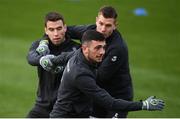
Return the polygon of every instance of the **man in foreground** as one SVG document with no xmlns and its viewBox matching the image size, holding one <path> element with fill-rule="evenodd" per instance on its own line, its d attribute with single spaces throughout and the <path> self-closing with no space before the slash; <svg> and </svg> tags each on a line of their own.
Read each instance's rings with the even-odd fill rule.
<svg viewBox="0 0 180 119">
<path fill-rule="evenodd" d="M 95 102 L 104 108 L 108 110 L 119 111 L 126 111 L 147 110 L 162 110 L 164 106 L 164 102 L 162 100 L 151 97 L 144 101 L 135 102 L 127 101 L 120 99 L 116 99 L 112 97 L 103 89 L 99 87 L 96 83 L 96 76 L 98 64 L 102 61 L 105 51 L 106 44 L 104 35 L 94 30 L 89 30 L 84 33 L 82 37 L 82 45 L 81 47 L 68 62 L 63 74 L 60 87 L 59 87 L 57 100 L 50 115 L 50 117 L 55 118 L 81 118 L 79 117 L 88 118 L 91 114 L 92 116 L 92 102 Z"/>
</svg>

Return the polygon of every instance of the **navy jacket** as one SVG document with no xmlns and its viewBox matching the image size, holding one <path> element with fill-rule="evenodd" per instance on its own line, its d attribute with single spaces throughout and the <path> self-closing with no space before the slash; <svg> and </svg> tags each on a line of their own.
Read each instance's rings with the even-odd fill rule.
<svg viewBox="0 0 180 119">
<path fill-rule="evenodd" d="M 125 42 L 122 38 L 120 33 L 116 30 L 114 30 L 111 36 L 109 36 L 106 40 L 107 47 L 106 50 L 105 56 L 99 68 L 98 67 L 98 71 L 97 75 L 98 75 L 97 79 L 97 83 L 98 83 L 100 87 L 104 88 L 110 95 L 116 98 L 119 98 L 127 100 L 132 100 L 133 96 L 133 91 L 132 80 L 130 75 L 128 54 L 128 50 L 127 46 Z M 96 29 L 96 25 L 82 25 L 80 26 L 72 26 L 68 27 L 68 32 L 73 39 L 81 39 L 83 33 L 87 30 L 92 29 Z"/>
<path fill-rule="evenodd" d="M 93 101 L 109 110 L 113 110 L 117 111 L 121 110 L 126 111 L 142 110 L 142 102 L 131 102 L 120 99 L 116 99 L 112 97 L 103 89 L 99 87 L 96 83 L 96 77 L 97 65 L 87 61 L 82 52 L 80 48 L 79 50 L 76 51 L 73 56 L 68 62 L 63 74 L 60 87 L 58 91 L 58 97 L 53 109 L 51 113 L 50 112 L 50 117 L 57 118 L 65 118 L 82 117 L 87 118 L 90 114 L 91 116 L 92 108 L 92 101 Z"/>
</svg>

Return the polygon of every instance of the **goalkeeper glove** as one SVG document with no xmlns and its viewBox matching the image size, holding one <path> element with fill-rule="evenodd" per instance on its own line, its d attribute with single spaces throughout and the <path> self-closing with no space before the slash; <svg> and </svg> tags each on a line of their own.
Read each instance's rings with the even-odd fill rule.
<svg viewBox="0 0 180 119">
<path fill-rule="evenodd" d="M 53 68 L 53 63 L 51 61 L 52 58 L 54 58 L 54 55 L 46 55 L 42 57 L 41 57 L 39 61 L 40 65 L 42 66 L 44 70 L 49 71 L 51 71 Z"/>
<path fill-rule="evenodd" d="M 164 108 L 164 104 L 165 105 L 163 100 L 155 98 L 155 96 L 151 96 L 144 101 L 141 102 L 143 102 L 142 109 L 143 110 L 147 110 L 152 111 L 157 110 L 161 110 Z"/>
<path fill-rule="evenodd" d="M 39 43 L 39 45 L 36 50 L 40 55 L 46 55 L 50 53 L 50 51 L 48 45 L 49 44 L 48 40 L 41 40 Z"/>
</svg>

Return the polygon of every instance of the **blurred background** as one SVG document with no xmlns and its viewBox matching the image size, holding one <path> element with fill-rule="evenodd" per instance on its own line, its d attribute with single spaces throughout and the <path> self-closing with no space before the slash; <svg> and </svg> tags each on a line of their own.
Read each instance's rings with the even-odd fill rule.
<svg viewBox="0 0 180 119">
<path fill-rule="evenodd" d="M 164 110 L 151 112 L 146 111 L 130 112 L 128 117 L 142 117 L 153 118 L 157 117 L 161 118 L 166 117 L 168 118 L 173 117 L 180 117 L 180 93 L 179 89 L 180 81 L 180 13 L 179 15 L 180 7 L 180 0 L 0 0 L 0 77 L 0 117 L 25 117 L 28 112 L 32 107 L 34 103 L 36 95 L 36 90 L 38 82 L 36 71 L 36 67 L 31 66 L 27 63 L 26 56 L 32 42 L 42 36 L 44 29 L 44 15 L 50 11 L 57 11 L 63 14 L 67 25 L 82 24 L 90 24 L 95 23 L 95 18 L 100 7 L 104 5 L 111 5 L 116 8 L 119 15 L 118 18 L 118 28 L 128 45 L 129 51 L 129 58 L 130 66 L 134 87 L 134 100 L 144 99 L 151 95 L 154 95 L 165 100 L 166 106 Z"/>
</svg>

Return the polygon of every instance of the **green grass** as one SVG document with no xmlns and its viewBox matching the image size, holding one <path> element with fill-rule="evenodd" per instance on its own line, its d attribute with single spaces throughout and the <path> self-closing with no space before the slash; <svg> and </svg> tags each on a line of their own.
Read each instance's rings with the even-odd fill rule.
<svg viewBox="0 0 180 119">
<path fill-rule="evenodd" d="M 150 118 L 157 117 L 180 117 L 180 103 L 179 99 L 180 95 L 179 91 L 180 77 L 180 62 L 179 64 L 180 56 L 180 28 L 180 19 L 179 12 L 180 0 L 101 0 L 55 0 L 51 1 L 47 0 L 18 0 L 14 1 L 0 0 L 0 10 L 1 14 L 0 23 L 0 55 L 1 53 L 0 63 L 0 117 L 25 117 L 28 112 L 31 108 L 33 106 L 36 94 L 36 90 L 38 81 L 36 72 L 36 68 L 29 65 L 26 60 L 27 53 L 32 41 L 39 38 L 43 33 L 43 19 L 45 14 L 50 11 L 60 11 L 64 16 L 67 24 L 71 25 L 76 24 L 87 24 L 94 23 L 99 8 L 103 5 L 111 5 L 115 7 L 119 14 L 118 20 L 119 24 L 118 28 L 121 32 L 129 47 L 130 66 L 134 87 L 135 100 L 144 99 L 151 95 L 155 95 L 160 98 L 164 99 L 166 103 L 166 108 L 162 111 L 151 112 L 145 111 L 129 112 L 129 117 L 146 117 Z M 133 10 L 139 7 L 143 7 L 147 10 L 148 16 L 144 17 L 140 17 L 133 15 Z"/>
</svg>

